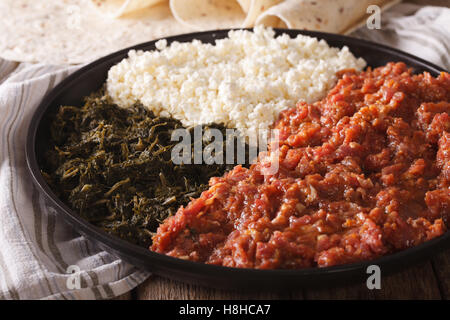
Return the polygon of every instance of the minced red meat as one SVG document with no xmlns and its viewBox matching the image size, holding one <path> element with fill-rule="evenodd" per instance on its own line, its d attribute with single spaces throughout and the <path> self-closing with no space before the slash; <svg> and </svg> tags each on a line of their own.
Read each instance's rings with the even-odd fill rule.
<svg viewBox="0 0 450 320">
<path fill-rule="evenodd" d="M 427 73 L 415 75 L 402 63 L 390 63 L 384 67 L 359 73 L 349 70 L 340 72 L 338 83 L 323 100 L 312 104 L 300 103 L 294 108 L 285 110 L 273 127 L 281 132 L 279 148 L 271 147 L 267 156 L 260 156 L 259 161 L 248 169 L 237 166 L 223 177 L 210 179 L 210 189 L 162 223 L 153 239 L 152 250 L 174 257 L 223 266 L 249 268 L 300 268 L 317 266 L 322 267 L 372 259 L 417 245 L 443 234 L 450 225 L 450 74 L 442 72 L 436 79 Z M 262 171 L 277 156 L 281 167 L 275 174 L 263 176 Z"/>
</svg>

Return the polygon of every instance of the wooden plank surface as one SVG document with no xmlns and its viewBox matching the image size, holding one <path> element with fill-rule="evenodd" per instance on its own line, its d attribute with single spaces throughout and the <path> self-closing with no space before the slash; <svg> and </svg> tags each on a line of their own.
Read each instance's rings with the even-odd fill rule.
<svg viewBox="0 0 450 320">
<path fill-rule="evenodd" d="M 132 300 L 134 299 L 133 294 L 133 292 L 130 292 L 126 293 L 113 299 L 114 300 Z"/>
<path fill-rule="evenodd" d="M 401 272 L 391 275 L 381 277 L 381 289 L 377 289 L 369 290 L 365 283 L 326 289 L 316 290 L 308 290 L 305 295 L 307 299 L 371 299 L 369 300 L 379 299 L 441 299 L 441 296 L 436 275 L 435 275 L 430 261 L 409 268 Z"/>
<path fill-rule="evenodd" d="M 195 285 L 187 284 L 163 278 L 156 276 L 152 276 L 145 283 L 138 287 L 137 292 L 137 299 L 142 300 L 170 300 L 174 299 L 193 300 L 238 300 L 245 299 L 258 300 L 281 299 L 288 299 L 294 296 L 298 299 L 304 298 L 301 290 L 298 292 L 281 294 L 272 292 L 262 292 L 244 293 L 236 291 L 221 290 L 213 289 Z"/>
<path fill-rule="evenodd" d="M 381 277 L 381 290 L 369 290 L 365 283 L 322 289 L 301 290 L 281 293 L 271 292 L 243 293 L 234 291 L 218 290 L 178 282 L 155 276 L 150 278 L 135 291 L 136 299 L 154 300 L 169 299 L 187 299 L 191 300 L 204 299 L 210 300 L 221 299 L 249 299 L 253 300 L 264 299 L 315 299 L 409 299 L 449 299 L 450 295 L 450 249 L 423 263 L 412 266 L 398 273 Z"/>
<path fill-rule="evenodd" d="M 382 289 L 375 292 L 375 297 L 378 299 L 441 299 L 441 297 L 437 279 L 435 275 L 430 260 L 425 263 L 421 264 L 409 268 L 399 274 L 385 277 L 382 281 Z"/>
<path fill-rule="evenodd" d="M 446 300 L 450 300 L 450 249 L 449 249 L 433 257 L 432 262 L 433 269 L 437 279 L 438 284 L 441 294 L 442 298 Z"/>
</svg>

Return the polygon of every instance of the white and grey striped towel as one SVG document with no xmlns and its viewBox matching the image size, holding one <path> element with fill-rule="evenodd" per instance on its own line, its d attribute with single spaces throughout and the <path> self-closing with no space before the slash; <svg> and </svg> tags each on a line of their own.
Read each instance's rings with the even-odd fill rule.
<svg viewBox="0 0 450 320">
<path fill-rule="evenodd" d="M 146 279 L 149 274 L 125 263 L 116 257 L 99 249 L 77 233 L 49 208 L 32 183 L 26 167 L 24 152 L 26 129 L 33 111 L 46 93 L 77 68 L 40 65 L 19 64 L 0 60 L 0 233 L 0 299 L 35 299 L 39 298 L 62 299 L 98 299 L 111 298 L 128 292 Z M 73 265 L 80 269 L 80 289 L 68 289 L 73 287 L 67 283 L 71 275 L 67 273 L 68 267 Z M 68 283 L 76 285 L 76 280 Z"/>
<path fill-rule="evenodd" d="M 381 14 L 381 29 L 377 30 L 375 29 L 361 28 L 353 33 L 352 36 L 358 37 L 397 48 L 414 55 L 418 56 L 439 66 L 448 71 L 450 70 L 450 8 L 433 6 L 422 7 L 414 4 L 402 3 Z"/>
<path fill-rule="evenodd" d="M 24 155 L 25 133 L 31 115 L 39 102 L 46 93 L 77 67 L 60 67 L 56 66 L 21 64 L 0 60 L 0 238 L 0 299 L 33 299 L 40 298 L 63 299 L 92 299 L 111 298 L 129 291 L 147 278 L 149 273 L 138 270 L 110 254 L 99 249 L 84 238 L 76 233 L 48 208 L 45 202 L 32 183 L 26 168 Z M 449 70 L 450 18 L 450 8 L 426 7 L 414 13 L 418 8 L 410 5 L 401 4 L 382 14 L 382 30 L 371 30 L 363 29 L 356 31 L 354 35 L 394 46 L 433 62 Z M 81 289 L 68 289 L 67 282 L 69 276 L 66 272 L 69 265 L 77 265 L 81 270 Z"/>
</svg>

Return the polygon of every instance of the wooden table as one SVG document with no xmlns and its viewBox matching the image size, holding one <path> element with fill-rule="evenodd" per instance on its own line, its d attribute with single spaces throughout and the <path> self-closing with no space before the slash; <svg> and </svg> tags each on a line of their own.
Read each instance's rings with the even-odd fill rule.
<svg viewBox="0 0 450 320">
<path fill-rule="evenodd" d="M 441 299 L 450 300 L 450 250 L 447 250 L 418 265 L 411 266 L 398 273 L 381 277 L 381 289 L 368 290 L 365 283 L 358 283 L 346 286 L 325 288 L 326 289 L 302 289 L 277 293 L 268 291 L 255 293 L 242 293 L 234 291 L 217 290 L 199 286 L 186 284 L 155 276 L 150 277 L 147 281 L 131 292 L 118 299 L 136 300 L 185 299 L 193 300 L 202 299 L 212 300 L 219 299 L 288 299 L 301 300 L 324 299 Z"/>
</svg>

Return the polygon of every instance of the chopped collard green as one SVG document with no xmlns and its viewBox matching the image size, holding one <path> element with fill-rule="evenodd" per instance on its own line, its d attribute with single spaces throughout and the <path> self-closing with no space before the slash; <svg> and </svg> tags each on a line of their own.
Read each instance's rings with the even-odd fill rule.
<svg viewBox="0 0 450 320">
<path fill-rule="evenodd" d="M 71 208 L 86 220 L 109 233 L 136 244 L 147 247 L 151 244 L 151 236 L 161 222 L 169 216 L 174 214 L 181 205 L 185 206 L 191 199 L 199 196 L 208 186 L 209 179 L 214 176 L 221 176 L 227 170 L 231 169 L 232 165 L 220 164 L 187 164 L 175 165 L 171 160 L 171 150 L 179 141 L 171 141 L 172 130 L 184 127 L 176 119 L 156 117 L 139 104 L 129 109 L 120 108 L 112 102 L 103 89 L 86 98 L 84 107 L 61 106 L 50 120 L 50 138 L 41 168 L 44 176 L 55 193 Z M 217 128 L 225 135 L 225 126 L 213 124 L 202 128 Z M 203 147 L 211 143 L 205 134 L 202 140 Z M 225 153 L 225 142 L 221 151 Z M 190 127 L 191 137 L 195 137 Z"/>
</svg>

